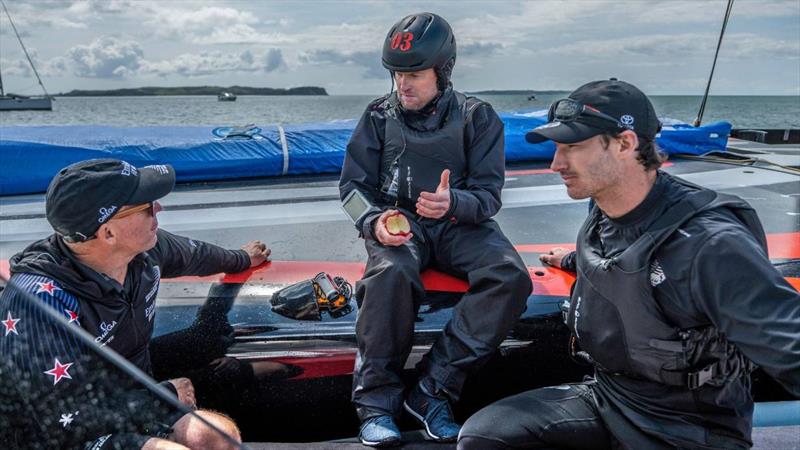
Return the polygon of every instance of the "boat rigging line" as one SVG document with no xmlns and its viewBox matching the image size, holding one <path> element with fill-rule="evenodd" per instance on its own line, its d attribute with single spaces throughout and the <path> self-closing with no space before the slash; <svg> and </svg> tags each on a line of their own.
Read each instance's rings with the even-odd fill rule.
<svg viewBox="0 0 800 450">
<path fill-rule="evenodd" d="M 39 75 L 37 70 L 34 65 L 24 44 L 20 37 L 18 32 L 5 4 L 4 0 L 0 0 L 0 4 L 1 4 L 15 34 L 32 69 L 45 95 L 45 97 L 49 98 L 51 97 L 48 93 Z"/>
<path fill-rule="evenodd" d="M 728 0 L 727 6 L 715 54 L 707 84 L 698 115 L 693 124 L 694 128 L 700 126 L 703 116 L 713 76 L 716 63 L 725 31 L 731 12 L 734 0 Z"/>
</svg>

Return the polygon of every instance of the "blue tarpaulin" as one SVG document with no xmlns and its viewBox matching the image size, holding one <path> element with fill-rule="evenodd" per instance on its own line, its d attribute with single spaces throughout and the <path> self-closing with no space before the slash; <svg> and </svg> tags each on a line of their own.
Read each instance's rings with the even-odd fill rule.
<svg viewBox="0 0 800 450">
<path fill-rule="evenodd" d="M 114 158 L 123 159 L 137 166 L 165 163 L 175 166 L 179 182 L 223 180 L 270 176 L 327 173 L 338 173 L 342 166 L 346 145 L 356 123 L 353 119 L 323 123 L 283 126 L 263 126 L 251 137 L 224 139 L 215 135 L 213 127 L 184 126 L 154 127 L 74 126 L 0 126 L 0 195 L 45 192 L 49 182 L 58 170 L 72 163 L 93 158 Z M 662 132 L 657 143 L 670 154 L 679 153 L 701 154 L 715 150 L 724 150 L 731 127 L 730 123 L 720 122 L 697 128 L 671 121 Z M 524 133 L 545 122 L 545 111 L 531 112 L 501 114 L 505 127 L 506 161 L 511 162 L 550 160 L 556 148 L 550 142 L 533 145 L 524 141 Z"/>
</svg>

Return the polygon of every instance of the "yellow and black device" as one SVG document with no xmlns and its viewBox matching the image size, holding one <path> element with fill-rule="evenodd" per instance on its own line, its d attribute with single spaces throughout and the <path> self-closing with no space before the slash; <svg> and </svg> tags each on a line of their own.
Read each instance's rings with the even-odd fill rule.
<svg viewBox="0 0 800 450">
<path fill-rule="evenodd" d="M 326 311 L 333 318 L 339 318 L 351 312 L 353 308 L 349 303 L 352 296 L 352 285 L 342 277 L 334 277 L 322 271 L 313 278 L 305 280 L 286 287 L 274 293 L 270 301 L 274 312 L 291 319 L 304 320 L 322 320 L 321 312 Z"/>
<path fill-rule="evenodd" d="M 312 279 L 317 297 L 317 304 L 321 310 L 327 310 L 332 317 L 340 317 L 349 313 L 352 309 L 349 304 L 352 291 L 351 285 L 342 277 L 333 277 L 325 272 L 321 272 Z"/>
</svg>

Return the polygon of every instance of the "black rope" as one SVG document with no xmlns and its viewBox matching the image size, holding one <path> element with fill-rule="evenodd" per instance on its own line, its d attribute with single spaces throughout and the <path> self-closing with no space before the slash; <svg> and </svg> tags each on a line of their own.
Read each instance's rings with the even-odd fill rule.
<svg viewBox="0 0 800 450">
<path fill-rule="evenodd" d="M 14 32 L 33 71 L 38 81 L 38 83 L 41 87 L 46 97 L 50 97 L 40 77 L 24 44 L 19 35 L 11 17 L 5 4 L 2 0 L 0 0 L 0 4 L 1 4 L 6 14 Z"/>
<path fill-rule="evenodd" d="M 697 127 L 701 124 L 707 100 L 712 80 L 717 59 L 723 38 L 733 5 L 733 0 L 728 0 L 726 11 L 719 38 L 711 70 L 708 81 L 698 114 L 698 115 L 693 124 L 693 126 Z"/>
</svg>

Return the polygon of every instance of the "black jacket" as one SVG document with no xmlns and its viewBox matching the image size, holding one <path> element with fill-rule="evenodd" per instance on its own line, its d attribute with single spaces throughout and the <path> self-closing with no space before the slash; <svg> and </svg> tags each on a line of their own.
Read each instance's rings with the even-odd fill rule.
<svg viewBox="0 0 800 450">
<path fill-rule="evenodd" d="M 228 250 L 206 243 L 175 235 L 163 230 L 158 230 L 158 240 L 154 248 L 138 255 L 130 262 L 124 286 L 103 274 L 98 273 L 77 260 L 68 248 L 57 235 L 35 242 L 9 260 L 12 278 L 23 273 L 39 275 L 55 281 L 57 286 L 78 301 L 73 305 L 68 297 L 52 296 L 54 300 L 61 303 L 61 308 L 76 313 L 78 324 L 96 338 L 97 343 L 111 348 L 147 373 L 151 372 L 148 346 L 153 330 L 156 298 L 161 278 L 169 278 L 190 275 L 202 276 L 222 272 L 236 273 L 249 268 L 250 260 L 246 252 L 239 250 Z"/>
<path fill-rule="evenodd" d="M 504 182 L 505 161 L 503 123 L 489 104 L 481 103 L 471 112 L 471 119 L 464 124 L 464 140 L 466 160 L 465 177 L 457 184 L 451 183 L 451 210 L 445 218 L 464 223 L 480 223 L 494 216 L 501 208 L 501 192 Z M 384 147 L 387 116 L 386 106 L 388 95 L 375 100 L 369 104 L 356 127 L 348 145 L 339 185 L 342 200 L 352 189 L 357 189 L 381 210 L 394 206 L 381 199 L 379 186 L 381 153 Z M 450 87 L 434 103 L 420 112 L 399 111 L 406 126 L 418 131 L 433 132 L 441 128 L 450 108 L 458 107 L 455 92 Z M 371 223 L 377 216 L 367 217 L 357 226 L 365 238 L 371 238 Z"/>
<path fill-rule="evenodd" d="M 715 327 L 748 358 L 761 367 L 795 395 L 800 395 L 800 296 L 774 268 L 758 239 L 725 207 L 702 212 L 690 219 L 657 249 L 650 266 L 650 277 L 654 299 L 669 322 L 679 329 Z M 698 448 L 716 447 L 735 448 L 749 446 L 753 406 L 748 376 L 718 387 L 705 385 L 693 390 L 598 371 L 595 392 L 603 419 L 613 434 L 632 448 L 659 448 L 663 445 Z M 603 215 L 593 230 L 602 244 L 602 257 L 611 258 L 629 247 L 651 224 L 685 196 L 689 189 L 667 174 L 659 172 L 655 185 L 642 203 L 626 215 L 613 219 Z M 561 261 L 564 268 L 574 270 L 574 255 Z M 592 320 L 591 316 L 582 315 L 580 320 Z"/>
</svg>

